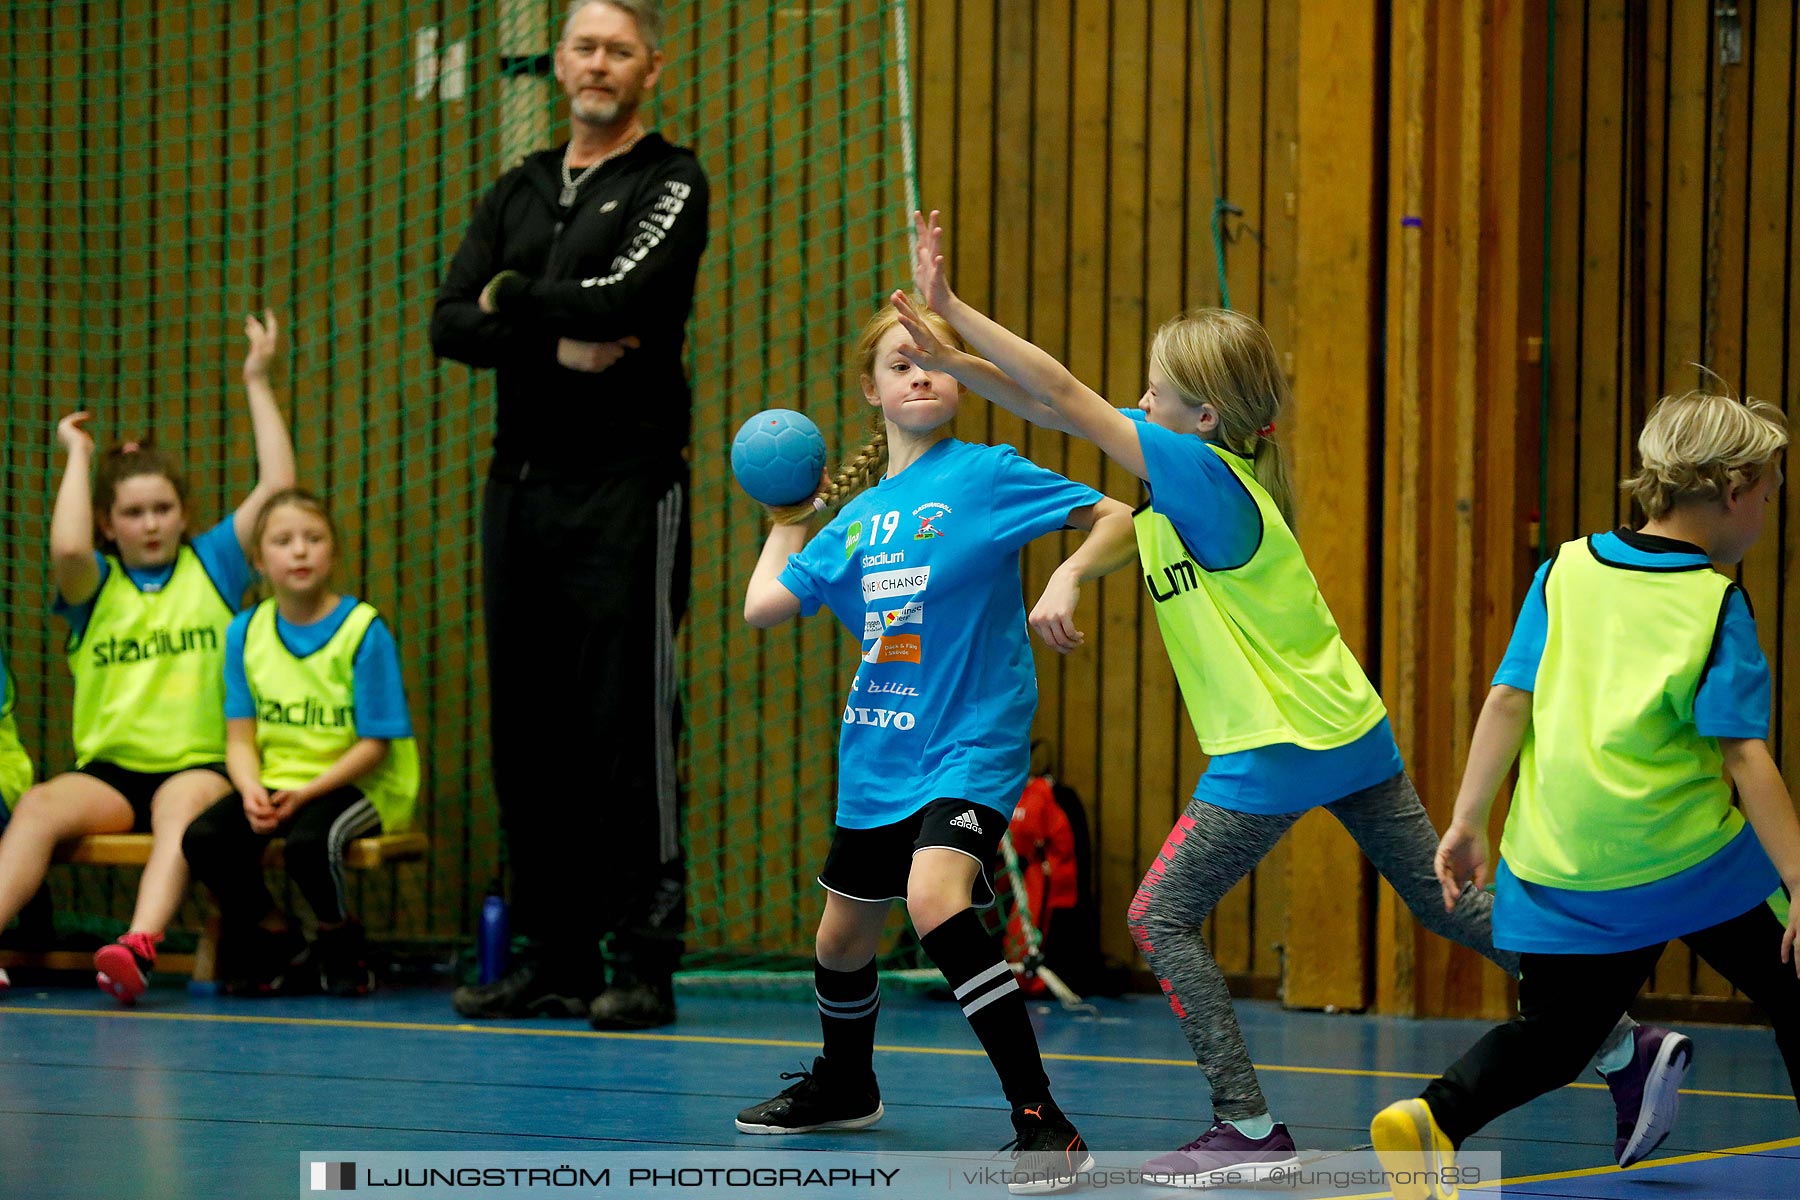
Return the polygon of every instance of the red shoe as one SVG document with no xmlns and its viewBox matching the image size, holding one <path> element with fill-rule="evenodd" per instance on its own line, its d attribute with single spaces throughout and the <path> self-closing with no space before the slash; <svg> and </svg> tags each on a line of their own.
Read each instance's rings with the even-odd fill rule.
<svg viewBox="0 0 1800 1200">
<path fill-rule="evenodd" d="M 154 966 L 157 944 L 161 942 L 163 935 L 134 931 L 122 936 L 115 942 L 99 949 L 95 954 L 96 982 L 98 987 L 129 1007 L 147 990 L 149 975 Z"/>
</svg>

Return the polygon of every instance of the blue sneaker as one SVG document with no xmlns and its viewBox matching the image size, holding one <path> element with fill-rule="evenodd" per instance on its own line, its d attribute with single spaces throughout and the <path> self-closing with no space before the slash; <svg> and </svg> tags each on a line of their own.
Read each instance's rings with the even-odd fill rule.
<svg viewBox="0 0 1800 1200">
<path fill-rule="evenodd" d="M 1615 1156 L 1619 1167 L 1628 1167 L 1650 1155 L 1671 1132 L 1678 1110 L 1680 1086 L 1692 1062 L 1693 1047 L 1689 1037 L 1660 1027 L 1639 1025 L 1633 1030 L 1634 1052 L 1628 1065 L 1609 1075 L 1603 1075 L 1614 1099 L 1617 1117 Z"/>
<path fill-rule="evenodd" d="M 1147 1162 L 1140 1170 L 1147 1182 L 1183 1188 L 1234 1187 L 1264 1181 L 1280 1173 L 1300 1167 L 1296 1146 L 1286 1126 L 1278 1122 L 1264 1139 L 1250 1138 L 1228 1122 L 1216 1121 L 1204 1133 L 1177 1150 Z"/>
</svg>

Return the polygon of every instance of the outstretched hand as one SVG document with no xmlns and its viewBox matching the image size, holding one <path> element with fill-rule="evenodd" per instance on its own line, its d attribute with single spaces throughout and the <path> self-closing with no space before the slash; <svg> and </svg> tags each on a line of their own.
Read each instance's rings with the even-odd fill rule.
<svg viewBox="0 0 1800 1200">
<path fill-rule="evenodd" d="M 246 317 L 244 329 L 248 347 L 243 365 L 243 373 L 246 381 L 267 379 L 279 347 L 279 326 L 272 310 L 266 308 L 260 321 L 254 313 Z"/>
<path fill-rule="evenodd" d="M 915 230 L 913 273 L 915 288 L 930 309 L 945 314 L 954 296 L 949 282 L 946 262 L 942 251 L 943 231 L 939 223 L 939 210 L 932 210 L 929 217 L 916 210 L 914 214 Z"/>
<path fill-rule="evenodd" d="M 890 299 L 899 319 L 899 323 L 910 339 L 910 344 L 900 345 L 897 349 L 902 356 L 926 371 L 945 371 L 949 369 L 951 356 L 954 352 L 938 336 L 904 291 L 896 290 Z"/>
</svg>

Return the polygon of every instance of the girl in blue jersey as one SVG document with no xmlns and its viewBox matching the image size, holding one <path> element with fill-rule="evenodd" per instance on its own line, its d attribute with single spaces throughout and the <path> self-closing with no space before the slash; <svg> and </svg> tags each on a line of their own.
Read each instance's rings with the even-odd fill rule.
<svg viewBox="0 0 1800 1200">
<path fill-rule="evenodd" d="M 899 351 L 908 339 L 893 308 L 884 308 L 865 326 L 855 352 L 863 397 L 882 417 L 878 435 L 825 492 L 842 509 L 809 539 L 810 504 L 779 512 L 747 588 L 744 616 L 760 629 L 827 606 L 864 648 L 842 712 L 835 836 L 819 879 L 827 894 L 816 942 L 815 979 L 825 1045 L 812 1070 L 775 1098 L 740 1112 L 736 1128 L 745 1133 L 780 1134 L 869 1127 L 884 1114 L 871 1062 L 879 989 L 874 959 L 890 904 L 903 899 L 926 952 L 943 972 L 1001 1079 L 1018 1137 L 1017 1193 L 1050 1192 L 1069 1185 L 1090 1160 L 1079 1134 L 1053 1102 L 1022 996 L 996 941 L 975 912 L 995 899 L 986 872 L 1025 780 L 1036 687 L 1022 601 L 1017 551 L 1037 537 L 1067 527 L 1130 532 L 1126 507 L 1024 460 L 1009 447 L 964 443 L 951 435 L 961 390 L 946 374 L 919 369 Z M 1091 538 L 1068 561 L 1077 574 L 1091 565 Z"/>
<path fill-rule="evenodd" d="M 1229 310 L 1198 310 L 1165 323 L 1150 348 L 1147 389 L 1134 409 L 1115 409 L 1046 353 L 963 303 L 949 287 L 935 214 L 917 217 L 916 282 L 926 301 L 970 344 L 972 355 L 944 345 L 901 297 L 902 319 L 916 344 L 904 353 L 923 367 L 941 369 L 1034 423 L 1085 437 L 1147 484 L 1149 499 L 1135 516 L 1134 533 L 1095 556 L 1117 566 L 1131 560 L 1133 538 L 1164 642 L 1210 765 L 1127 910 L 1130 931 L 1159 981 L 1212 1089 L 1214 1120 L 1197 1138 L 1144 1167 L 1156 1182 L 1199 1188 L 1267 1179 L 1299 1165 L 1288 1128 L 1273 1119 L 1254 1072 L 1222 973 L 1205 942 L 1203 925 L 1219 901 L 1260 862 L 1306 810 L 1322 806 L 1341 822 L 1423 925 L 1516 971 L 1517 957 L 1492 946 L 1489 897 L 1474 889 L 1446 913 L 1432 868 L 1437 835 L 1405 772 L 1381 699 L 1343 641 L 1294 538 L 1286 463 L 1274 427 L 1289 390 L 1269 336 L 1255 321 Z M 1050 644 L 1066 652 L 1079 581 L 1059 572 L 1031 619 Z M 1601 1066 L 1640 1082 L 1631 1054 L 1634 1025 L 1622 1018 Z M 1681 1035 L 1645 1029 L 1642 1034 L 1659 1043 Z M 1621 1099 L 1620 1119 L 1641 1116 Z M 1682 1062 L 1662 1063 L 1678 1080 Z"/>
<path fill-rule="evenodd" d="M 279 345 L 274 314 L 247 318 L 243 372 L 257 455 L 258 483 L 233 514 L 190 540 L 184 484 L 174 460 L 152 447 L 129 442 L 107 453 L 93 472 L 94 447 L 84 411 L 62 419 L 56 433 L 69 458 L 53 511 L 50 535 L 56 612 L 70 624 L 67 652 L 75 686 L 74 716 L 75 768 L 26 791 L 0 843 L 0 927 L 39 889 L 57 842 L 89 834 L 150 831 L 155 837 L 127 934 L 95 954 L 98 986 L 130 1004 L 143 992 L 164 929 L 179 905 L 188 881 L 179 841 L 190 819 L 231 789 L 224 770 L 224 723 L 221 711 L 225 631 L 252 577 L 248 554 L 253 523 L 266 498 L 295 481 L 292 445 L 268 377 Z"/>
<path fill-rule="evenodd" d="M 418 763 L 394 638 L 372 606 L 331 588 L 337 532 L 320 499 L 296 488 L 274 495 L 255 522 L 254 560 L 273 596 L 233 619 L 226 637 L 224 714 L 227 728 L 227 768 L 235 790 L 192 820 L 181 843 L 190 868 L 217 898 L 222 916 L 221 969 L 228 995 L 256 996 L 321 989 L 337 996 L 364 996 L 374 987 L 360 928 L 347 911 L 342 862 L 344 849 L 356 837 L 408 828 L 419 783 Z M 269 839 L 285 837 L 284 868 L 313 911 L 318 932 L 311 950 L 266 887 L 261 861 Z"/>
<path fill-rule="evenodd" d="M 1438 847 L 1437 868 L 1445 902 L 1488 876 L 1487 815 L 1515 759 L 1520 766 L 1495 873 L 1494 941 L 1523 957 L 1518 1017 L 1492 1030 L 1417 1099 L 1390 1104 L 1372 1122 L 1373 1143 L 1396 1178 L 1422 1179 L 1421 1156 L 1446 1169 L 1463 1141 L 1496 1117 L 1570 1081 L 1653 970 L 1668 940 L 1679 937 L 1765 1012 L 1800 1103 L 1800 914 L 1787 903 L 1800 884 L 1800 823 L 1768 745 L 1772 678 L 1744 592 L 1712 567 L 1737 565 L 1758 537 L 1782 479 L 1779 458 L 1788 442 L 1785 416 L 1770 404 L 1696 392 L 1660 401 L 1639 438 L 1642 471 L 1626 483 L 1649 519 L 1641 529 L 1596 534 L 1564 545 L 1536 574 L 1476 727 L 1452 822 Z M 1646 1155 L 1668 1131 L 1659 1125 L 1636 1134 Z M 1419 1183 L 1395 1196 L 1452 1195 Z"/>
</svg>

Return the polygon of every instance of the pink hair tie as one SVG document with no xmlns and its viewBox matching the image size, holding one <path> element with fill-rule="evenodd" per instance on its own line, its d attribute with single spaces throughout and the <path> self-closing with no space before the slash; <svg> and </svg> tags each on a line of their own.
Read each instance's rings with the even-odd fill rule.
<svg viewBox="0 0 1800 1200">
<path fill-rule="evenodd" d="M 1257 431 L 1258 437 L 1269 438 L 1274 432 L 1276 427 L 1274 422 L 1272 421 Z"/>
</svg>

